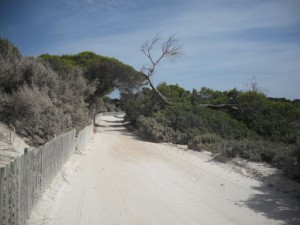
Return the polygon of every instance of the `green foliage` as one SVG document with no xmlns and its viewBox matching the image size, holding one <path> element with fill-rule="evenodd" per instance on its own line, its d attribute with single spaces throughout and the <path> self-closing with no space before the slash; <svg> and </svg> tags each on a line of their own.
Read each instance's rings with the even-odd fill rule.
<svg viewBox="0 0 300 225">
<path fill-rule="evenodd" d="M 112 99 L 106 96 L 104 97 L 98 97 L 98 96 L 94 98 L 97 113 L 108 112 L 116 112 L 121 111 L 120 106 L 120 104 L 119 99 Z"/>
<path fill-rule="evenodd" d="M 15 47 L 8 39 L 4 39 L 0 38 L 0 52 L 1 58 L 5 58 L 6 60 L 19 59 L 21 58 L 21 54 L 18 49 L 18 48 Z"/>
<path fill-rule="evenodd" d="M 66 73 L 70 70 L 75 66 L 70 60 L 61 57 L 61 56 L 46 54 L 44 54 L 39 57 L 50 64 L 53 70 L 60 74 L 62 73 Z"/>
<path fill-rule="evenodd" d="M 246 140 L 234 141 L 230 141 L 225 143 L 222 149 L 226 154 L 231 156 L 236 157 L 236 156 L 249 159 L 253 161 L 261 161 L 270 163 L 274 165 L 284 166 L 285 162 L 296 150 L 295 145 L 291 145 L 283 143 L 277 143 L 269 141 L 263 140 L 259 140 L 255 141 L 244 139 Z"/>
<path fill-rule="evenodd" d="M 168 142 L 172 141 L 175 134 L 172 128 L 168 127 L 165 127 L 159 123 L 153 118 L 149 117 L 140 116 L 137 120 L 137 123 L 136 123 L 140 133 L 146 138 L 155 142 L 159 142 L 161 141 Z"/>
<path fill-rule="evenodd" d="M 296 100 L 292 101 L 292 103 L 296 108 L 300 110 L 300 100 L 298 99 L 294 99 Z"/>
<path fill-rule="evenodd" d="M 134 68 L 119 61 L 117 59 L 98 55 L 92 52 L 83 52 L 75 55 L 71 55 L 53 56 L 48 54 L 39 56 L 48 62 L 49 62 L 55 71 L 60 72 L 67 70 L 71 67 L 77 66 L 83 69 L 84 73 L 84 77 L 91 82 L 97 81 L 97 88 L 94 94 L 94 97 L 101 97 L 112 92 L 116 88 L 121 92 L 131 92 L 139 88 L 143 84 L 144 80 L 143 76 L 138 73 Z"/>
<path fill-rule="evenodd" d="M 220 152 L 232 156 L 237 156 L 249 159 L 255 161 L 264 161 L 281 167 L 293 178 L 300 177 L 300 147 L 296 148 L 295 144 L 299 143 L 300 119 L 300 111 L 296 103 L 291 101 L 279 99 L 269 99 L 264 94 L 253 91 L 247 91 L 245 92 L 234 89 L 222 92 L 203 87 L 199 92 L 195 90 L 190 92 L 176 85 L 169 85 L 162 83 L 157 88 L 161 93 L 169 99 L 172 103 L 171 105 L 165 105 L 161 104 L 152 90 L 148 89 L 144 89 L 134 94 L 121 95 L 121 106 L 126 112 L 127 119 L 137 124 L 137 127 L 142 135 L 153 141 L 167 141 L 180 144 L 188 144 L 189 148 L 196 150 L 208 150 L 214 152 Z M 205 104 L 224 104 L 234 102 L 244 111 L 243 115 L 240 111 L 226 108 L 222 110 L 216 110 L 204 107 Z"/>
<path fill-rule="evenodd" d="M 177 85 L 168 85 L 165 83 L 160 83 L 157 88 L 163 95 L 167 97 L 169 101 L 181 108 L 191 109 L 191 103 L 190 96 L 190 92 L 182 88 Z"/>
<path fill-rule="evenodd" d="M 236 119 L 243 121 L 248 127 L 256 132 L 260 135 L 265 137 L 273 141 L 281 141 L 287 143 L 297 143 L 299 137 L 300 110 L 295 107 L 291 102 L 283 101 L 270 100 L 263 94 L 251 91 L 249 91 L 240 94 L 237 98 L 237 102 L 239 103 L 240 107 L 244 109 L 245 112 L 249 112 L 247 117 L 242 117 L 239 115 L 234 115 Z"/>
<path fill-rule="evenodd" d="M 223 142 L 224 140 L 219 136 L 213 133 L 207 133 L 205 134 L 196 136 L 189 141 L 188 144 L 189 149 L 198 150 L 198 151 L 203 150 L 209 150 L 214 152 L 219 150 L 220 146 Z"/>
<path fill-rule="evenodd" d="M 197 130 L 196 134 L 215 133 L 226 139 L 239 139 L 251 136 L 254 134 L 249 130 L 248 130 L 244 124 L 231 118 L 230 116 L 223 112 L 213 110 L 201 107 L 196 108 L 192 111 L 180 108 L 176 106 L 170 106 L 160 113 L 158 118 L 156 113 L 152 116 L 157 119 L 157 121 L 165 125 L 170 127 L 183 133 L 187 133 L 187 131 L 192 129 Z M 187 138 L 189 139 L 190 135 L 188 134 Z"/>
<path fill-rule="evenodd" d="M 217 104 L 227 102 L 227 100 L 228 100 L 226 95 L 224 95 L 224 93 L 220 91 L 215 91 L 209 88 L 203 87 L 202 87 L 199 93 L 199 98 L 201 103 L 213 104 Z"/>
<path fill-rule="evenodd" d="M 263 113 L 266 109 L 267 98 L 264 94 L 251 91 L 246 91 L 248 92 L 242 92 L 238 95 L 237 100 L 237 101 L 242 108 L 247 109 L 256 109 L 257 112 L 259 112 Z"/>
<path fill-rule="evenodd" d="M 194 140 L 196 143 L 207 144 L 209 144 L 218 143 L 222 141 L 222 138 L 219 136 L 215 134 L 208 134 L 210 133 L 201 135 L 195 137 Z"/>
<path fill-rule="evenodd" d="M 126 119 L 130 121 L 135 125 L 136 122 L 139 116 L 147 116 L 145 117 L 152 115 L 153 112 L 157 111 L 162 108 L 161 107 L 160 103 L 157 97 L 153 92 L 153 91 L 148 88 L 143 88 L 142 90 L 136 93 L 121 93 L 121 107 L 123 111 L 125 111 L 126 115 Z"/>
<path fill-rule="evenodd" d="M 172 142 L 186 144 L 193 138 L 198 135 L 208 133 L 214 133 L 226 139 L 238 139 L 255 136 L 255 134 L 248 129 L 244 124 L 236 120 L 232 119 L 229 115 L 224 112 L 216 111 L 201 107 L 192 107 L 192 104 L 187 100 L 182 99 L 173 105 L 165 106 L 160 105 L 155 98 L 156 95 L 149 89 L 143 89 L 143 91 L 132 94 L 121 95 L 121 107 L 126 113 L 126 118 L 135 124 L 137 120 L 140 116 L 151 117 L 161 126 L 170 128 L 177 134 L 173 136 Z M 168 97 L 173 95 L 173 99 L 185 96 L 184 98 L 190 99 L 189 92 L 183 92 L 182 89 L 177 86 L 171 86 L 167 89 L 164 85 L 164 94 L 168 94 Z"/>
<path fill-rule="evenodd" d="M 289 177 L 296 179 L 298 179 L 299 182 L 300 180 L 300 144 L 298 144 L 291 152 L 290 154 L 286 154 L 285 162 L 284 167 L 284 169 Z"/>
<path fill-rule="evenodd" d="M 236 89 L 235 88 L 231 90 L 222 92 L 220 91 L 214 90 L 206 87 L 202 87 L 200 91 L 195 95 L 195 98 L 198 98 L 198 103 L 205 104 L 223 104 L 228 102 L 231 97 L 239 94 L 240 92 Z"/>
</svg>

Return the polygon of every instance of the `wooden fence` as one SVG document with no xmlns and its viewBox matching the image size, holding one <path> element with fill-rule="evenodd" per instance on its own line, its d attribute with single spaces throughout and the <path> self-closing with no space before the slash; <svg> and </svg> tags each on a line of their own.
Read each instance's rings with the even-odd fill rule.
<svg viewBox="0 0 300 225">
<path fill-rule="evenodd" d="M 76 145 L 77 149 L 82 149 L 86 146 L 93 134 L 93 130 L 94 126 L 92 125 L 86 127 L 80 132 L 79 133 L 77 138 Z"/>
<path fill-rule="evenodd" d="M 55 177 L 75 150 L 77 141 L 76 138 L 76 131 L 72 130 L 55 138 L 37 149 L 25 149 L 24 154 L 21 156 L 16 158 L 8 164 L 1 168 L 0 173 L 0 225 L 25 225 L 27 220 L 29 217 L 32 210 L 50 183 Z M 85 137 L 81 141 L 80 148 L 84 147 L 89 137 L 86 135 L 92 135 L 92 133 L 88 132 L 91 128 L 89 126 L 78 134 Z"/>
</svg>

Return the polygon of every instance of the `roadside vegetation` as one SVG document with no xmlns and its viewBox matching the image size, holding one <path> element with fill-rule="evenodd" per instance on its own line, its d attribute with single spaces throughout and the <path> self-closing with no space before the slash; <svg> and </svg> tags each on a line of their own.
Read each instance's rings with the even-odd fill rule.
<svg viewBox="0 0 300 225">
<path fill-rule="evenodd" d="M 70 130 L 74 128 L 78 130 L 91 123 L 95 114 L 100 111 L 117 110 L 117 108 L 112 100 L 104 96 L 111 92 L 116 88 L 123 91 L 131 91 L 137 87 L 144 79 L 138 79 L 137 73 L 132 67 L 124 64 L 113 58 L 109 58 L 97 55 L 91 52 L 85 52 L 74 55 L 54 56 L 47 54 L 37 57 L 32 57 L 22 56 L 18 49 L 8 40 L 4 39 L 0 39 L 0 122 L 4 123 L 17 132 L 21 136 L 25 138 L 28 144 L 36 146 L 44 143 L 59 134 Z"/>
<path fill-rule="evenodd" d="M 291 178 L 299 178 L 300 172 L 300 111 L 297 105 L 297 101 L 292 101 L 280 99 L 270 99 L 264 94 L 254 90 L 244 91 L 238 91 L 236 88 L 228 91 L 217 91 L 204 87 L 200 90 L 188 91 L 176 85 L 169 85 L 162 83 L 157 88 L 160 93 L 166 97 L 172 104 L 165 104 L 154 91 L 148 88 L 144 88 L 136 93 L 123 93 L 121 96 L 121 105 L 126 113 L 126 119 L 132 122 L 143 136 L 153 141 L 158 142 L 162 141 L 180 144 L 187 144 L 190 149 L 199 150 L 207 150 L 216 153 L 220 153 L 235 157 L 237 156 L 249 159 L 255 161 L 263 161 L 279 167 L 285 170 Z M 235 106 L 231 103 L 234 96 Z"/>
<path fill-rule="evenodd" d="M 158 66 L 163 60 L 181 56 L 183 52 L 173 35 L 161 44 L 161 54 L 154 54 L 155 46 L 161 42 L 160 36 L 156 36 L 151 40 L 145 42 L 140 49 L 148 61 L 148 65 L 143 66 L 139 72 L 132 67 L 121 62 L 116 59 L 98 55 L 92 52 L 84 52 L 74 55 L 53 55 L 45 54 L 38 57 L 28 57 L 22 56 L 18 49 L 8 40 L 0 38 L 0 122 L 4 123 L 20 135 L 26 138 L 27 143 L 36 146 L 44 143 L 59 134 L 75 128 L 79 130 L 90 123 L 98 112 L 113 111 L 123 109 L 126 113 L 126 119 L 139 130 L 140 134 L 150 140 L 157 142 L 170 142 L 178 144 L 187 144 L 189 148 L 200 151 L 205 150 L 234 157 L 238 156 L 255 161 L 269 163 L 282 169 L 291 177 L 295 179 L 300 179 L 300 111 L 299 100 L 292 101 L 284 99 L 268 98 L 256 82 L 252 80 L 247 91 L 243 91 L 235 89 L 224 91 L 213 90 L 206 87 L 196 90 L 189 91 L 177 85 L 169 85 L 162 83 L 156 87 L 152 82 L 152 77 Z M 120 100 L 113 100 L 105 96 L 116 89 L 120 92 Z"/>
</svg>

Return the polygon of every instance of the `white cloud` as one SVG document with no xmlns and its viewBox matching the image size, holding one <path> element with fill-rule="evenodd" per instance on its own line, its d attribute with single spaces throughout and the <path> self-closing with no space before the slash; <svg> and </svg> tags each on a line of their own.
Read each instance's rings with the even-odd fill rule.
<svg viewBox="0 0 300 225">
<path fill-rule="evenodd" d="M 83 8 L 78 13 L 66 17 L 56 25 L 56 32 L 61 35 L 61 42 L 54 46 L 49 46 L 49 52 L 56 53 L 76 53 L 81 51 L 88 50 L 101 54 L 115 57 L 139 69 L 146 60 L 138 50 L 142 42 L 150 38 L 159 32 L 166 36 L 174 33 L 183 45 L 187 55 L 174 64 L 166 62 L 158 68 L 156 82 L 164 80 L 171 83 L 177 82 L 190 89 L 196 85 L 210 85 L 216 88 L 224 89 L 239 86 L 250 76 L 255 75 L 270 91 L 270 95 L 296 97 L 296 92 L 289 89 L 289 84 L 292 90 L 296 90 L 295 83 L 300 83 L 300 67 L 297 61 L 300 57 L 300 42 L 276 41 L 278 42 L 269 41 L 267 35 L 262 38 L 246 39 L 240 38 L 237 34 L 248 31 L 251 36 L 251 29 L 260 29 L 265 30 L 299 25 L 300 18 L 298 1 L 253 1 L 245 3 L 245 1 L 188 1 L 167 6 L 157 0 L 148 1 L 122 0 L 105 1 L 101 0 L 79 0 L 73 1 L 73 6 Z M 285 79 L 285 84 L 280 90 L 277 85 Z M 229 5 L 233 2 L 240 5 Z M 143 7 L 149 3 L 151 7 Z"/>
</svg>

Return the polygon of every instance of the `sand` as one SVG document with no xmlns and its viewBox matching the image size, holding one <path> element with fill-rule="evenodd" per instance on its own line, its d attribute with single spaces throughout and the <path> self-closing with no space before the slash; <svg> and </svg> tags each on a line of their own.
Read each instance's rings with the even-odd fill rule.
<svg viewBox="0 0 300 225">
<path fill-rule="evenodd" d="M 229 163 L 221 162 L 207 152 L 198 152 L 187 150 L 185 146 L 177 146 L 169 144 L 161 144 L 148 142 L 129 132 L 123 126 L 122 118 L 111 116 L 101 116 L 93 139 L 85 150 L 78 154 L 73 155 L 60 174 L 54 180 L 33 212 L 27 225 L 108 225 L 121 224 L 136 225 L 159 224 L 163 225 L 216 224 L 300 224 L 300 199 L 265 182 L 260 181 L 251 176 L 247 176 L 247 171 L 242 173 Z"/>
<path fill-rule="evenodd" d="M 16 158 L 16 157 L 21 155 L 24 153 L 24 149 L 29 147 L 24 141 L 21 137 L 20 137 L 12 130 L 7 127 L 8 126 L 0 122 L 0 167 L 5 165 Z"/>
</svg>

